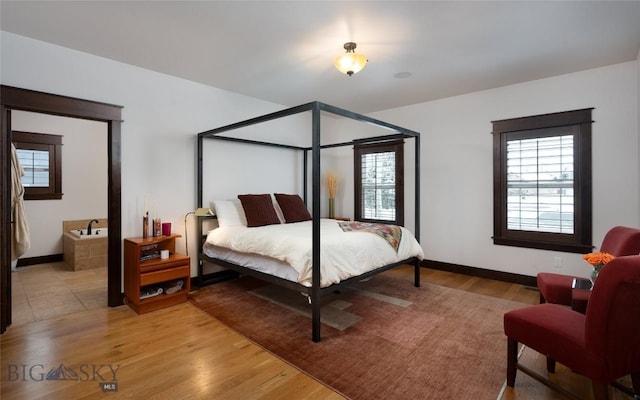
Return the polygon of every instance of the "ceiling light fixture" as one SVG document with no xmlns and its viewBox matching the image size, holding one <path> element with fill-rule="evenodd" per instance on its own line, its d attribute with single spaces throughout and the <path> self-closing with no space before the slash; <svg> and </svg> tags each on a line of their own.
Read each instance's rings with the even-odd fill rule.
<svg viewBox="0 0 640 400">
<path fill-rule="evenodd" d="M 356 43 L 352 42 L 348 42 L 343 45 L 346 53 L 339 56 L 335 58 L 334 64 L 338 70 L 347 75 L 351 76 L 356 73 L 363 69 L 368 61 L 365 55 L 357 53 L 355 53 Z"/>
</svg>

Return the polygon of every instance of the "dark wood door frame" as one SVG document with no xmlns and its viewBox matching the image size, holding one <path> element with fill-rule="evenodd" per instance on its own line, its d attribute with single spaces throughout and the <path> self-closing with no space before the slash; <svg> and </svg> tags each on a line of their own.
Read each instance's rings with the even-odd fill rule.
<svg viewBox="0 0 640 400">
<path fill-rule="evenodd" d="M 111 308 L 122 304 L 121 278 L 122 274 L 121 249 L 121 119 L 122 106 L 115 105 L 0 85 L 0 146 L 0 164 L 3 176 L 0 180 L 0 249 L 0 333 L 4 333 L 11 322 L 11 241 L 11 159 L 10 155 L 11 133 L 11 110 L 17 110 L 105 122 L 108 130 L 108 224 L 109 228 L 108 247 L 108 304 Z"/>
</svg>

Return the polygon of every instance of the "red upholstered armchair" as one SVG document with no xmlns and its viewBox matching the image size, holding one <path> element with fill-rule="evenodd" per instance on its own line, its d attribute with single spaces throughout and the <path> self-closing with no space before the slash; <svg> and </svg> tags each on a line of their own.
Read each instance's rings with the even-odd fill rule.
<svg viewBox="0 0 640 400">
<path fill-rule="evenodd" d="M 519 342 L 547 356 L 547 370 L 555 373 L 555 361 L 559 362 L 574 371 L 591 379 L 596 400 L 608 399 L 608 384 L 612 384 L 631 395 L 631 389 L 622 387 L 616 380 L 630 374 L 636 396 L 640 395 L 640 256 L 617 257 L 607 264 L 600 273 L 592 291 L 585 315 L 556 304 L 540 304 L 508 312 L 504 316 L 504 331 L 508 338 L 507 371 L 507 385 L 514 387 L 517 369 L 572 398 L 576 396 L 528 368 L 518 363 L 517 348 Z"/>
<path fill-rule="evenodd" d="M 537 285 L 540 291 L 540 303 L 551 303 L 567 305 L 572 305 L 572 288 L 573 276 L 551 273 L 538 273 L 537 278 Z M 609 230 L 605 236 L 599 251 L 608 253 L 617 257 L 621 256 L 634 255 L 640 254 L 640 229 L 621 226 L 616 226 Z"/>
</svg>

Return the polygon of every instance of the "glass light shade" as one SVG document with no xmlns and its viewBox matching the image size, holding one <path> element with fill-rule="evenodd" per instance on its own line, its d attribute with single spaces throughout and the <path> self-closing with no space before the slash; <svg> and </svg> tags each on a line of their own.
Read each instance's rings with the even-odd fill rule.
<svg viewBox="0 0 640 400">
<path fill-rule="evenodd" d="M 348 52 L 339 56 L 335 58 L 334 64 L 339 71 L 350 76 L 358 72 L 364 68 L 368 60 L 363 54 L 352 52 Z"/>
</svg>

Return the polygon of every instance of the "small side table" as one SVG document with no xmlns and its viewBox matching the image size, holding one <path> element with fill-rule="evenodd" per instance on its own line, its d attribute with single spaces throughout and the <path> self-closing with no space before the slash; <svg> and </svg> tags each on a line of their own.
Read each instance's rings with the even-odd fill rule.
<svg viewBox="0 0 640 400">
<path fill-rule="evenodd" d="M 593 285 L 590 279 L 584 278 L 574 278 L 572 285 L 572 297 L 571 306 L 572 310 L 585 314 Z"/>
</svg>

